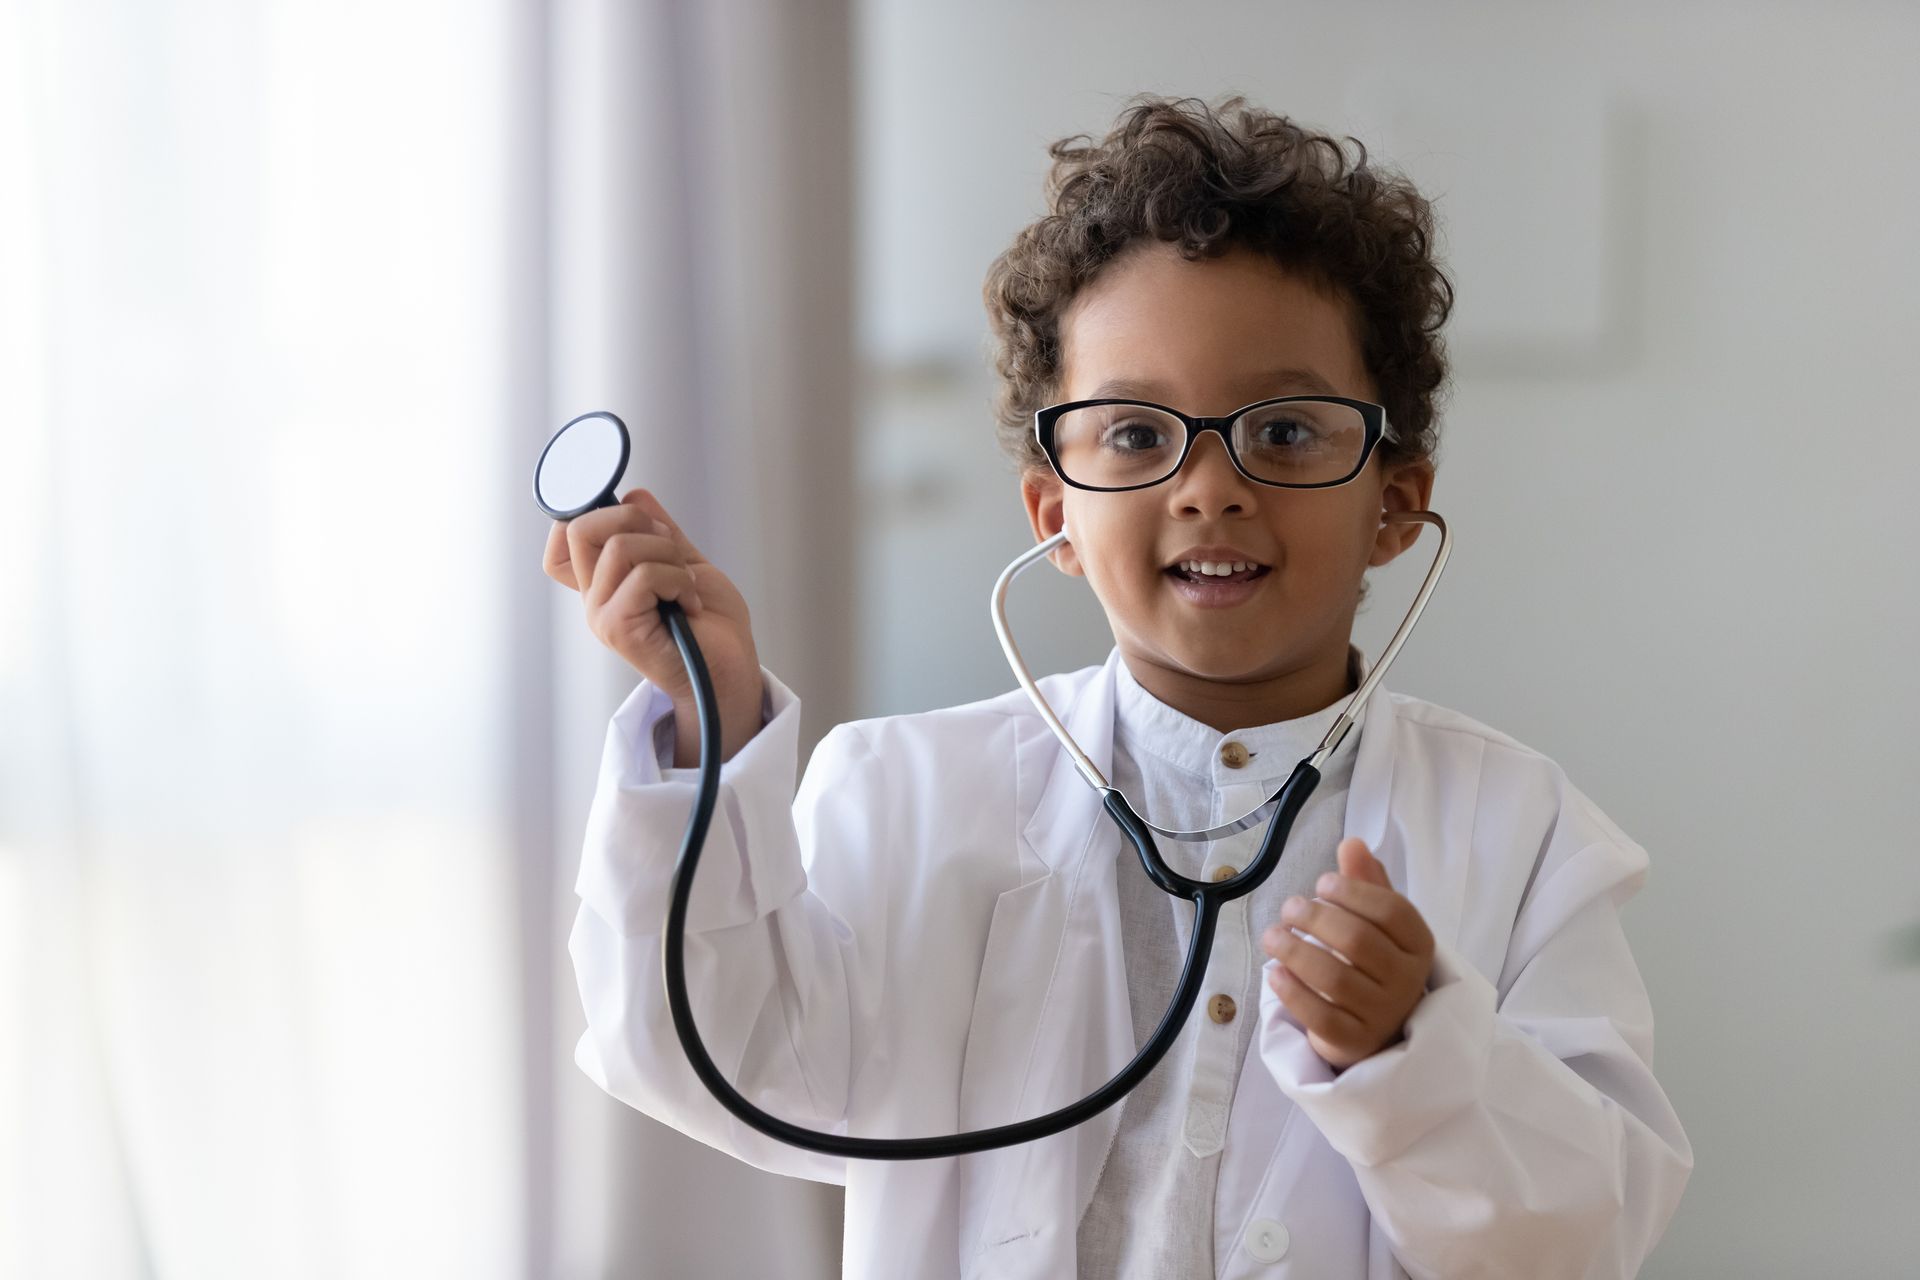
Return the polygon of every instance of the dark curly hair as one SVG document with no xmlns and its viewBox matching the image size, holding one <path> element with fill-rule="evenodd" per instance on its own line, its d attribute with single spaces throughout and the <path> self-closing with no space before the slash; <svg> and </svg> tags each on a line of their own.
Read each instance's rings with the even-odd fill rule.
<svg viewBox="0 0 1920 1280">
<path fill-rule="evenodd" d="M 1047 214 L 1021 231 L 988 271 L 983 293 L 993 332 L 1000 385 L 995 407 L 1001 446 L 1021 467 L 1047 467 L 1031 431 L 1032 414 L 1058 395 L 1061 317 L 1076 294 L 1129 245 L 1147 240 L 1177 243 L 1184 258 L 1218 257 L 1237 245 L 1262 253 L 1321 287 L 1343 293 L 1355 304 L 1363 359 L 1400 442 L 1380 445 L 1382 462 L 1395 464 L 1435 457 L 1438 443 L 1436 404 L 1448 372 L 1440 331 L 1453 305 L 1453 287 L 1435 257 L 1431 205 L 1403 175 L 1370 166 L 1363 143 L 1351 164 L 1340 141 L 1230 96 L 1213 108 L 1198 99 L 1133 98 L 1106 137 L 1096 144 L 1083 134 L 1061 139 L 1047 148 L 1054 162 L 1046 182 Z"/>
</svg>

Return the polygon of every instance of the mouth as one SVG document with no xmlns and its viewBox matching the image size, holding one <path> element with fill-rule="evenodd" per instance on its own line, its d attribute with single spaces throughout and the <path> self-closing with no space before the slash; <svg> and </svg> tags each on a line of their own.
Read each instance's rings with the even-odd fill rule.
<svg viewBox="0 0 1920 1280">
<path fill-rule="evenodd" d="M 1261 582 L 1271 574 L 1271 567 L 1248 561 L 1211 562 L 1187 560 L 1167 567 L 1163 572 L 1177 594 L 1193 605 L 1210 608 L 1229 607 L 1243 603 L 1261 591 Z"/>
<path fill-rule="evenodd" d="M 1270 572 L 1270 567 L 1249 561 L 1209 561 L 1187 560 L 1169 566 L 1162 572 L 1180 581 L 1205 585 L 1254 581 Z"/>
</svg>

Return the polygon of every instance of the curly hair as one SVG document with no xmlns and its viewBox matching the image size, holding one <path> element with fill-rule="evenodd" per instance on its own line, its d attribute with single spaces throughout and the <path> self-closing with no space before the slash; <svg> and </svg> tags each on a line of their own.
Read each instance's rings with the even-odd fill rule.
<svg viewBox="0 0 1920 1280">
<path fill-rule="evenodd" d="M 1354 303 L 1364 364 L 1372 377 L 1399 442 L 1382 441 L 1379 454 L 1386 465 L 1433 458 L 1439 442 L 1435 408 L 1448 372 L 1440 331 L 1454 303 L 1453 288 L 1435 256 L 1433 215 L 1429 202 L 1400 174 L 1370 166 L 1364 144 L 1349 136 L 1359 155 L 1350 163 L 1341 142 L 1230 96 L 1213 108 L 1200 100 L 1138 95 L 1098 144 L 1083 133 L 1051 143 L 1046 215 L 1022 230 L 990 267 L 984 286 L 1000 383 L 995 405 L 1000 446 L 1023 468 L 1047 466 L 1031 430 L 1032 414 L 1059 394 L 1061 317 L 1076 294 L 1128 246 L 1141 241 L 1176 242 L 1183 258 L 1217 257 L 1236 246 L 1251 249 Z"/>
</svg>

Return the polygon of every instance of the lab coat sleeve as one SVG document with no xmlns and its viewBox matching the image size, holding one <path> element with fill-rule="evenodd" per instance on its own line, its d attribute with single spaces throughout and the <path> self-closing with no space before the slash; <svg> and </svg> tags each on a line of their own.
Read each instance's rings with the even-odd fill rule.
<svg viewBox="0 0 1920 1280">
<path fill-rule="evenodd" d="M 1451 946 L 1439 944 L 1427 991 L 1406 1024 L 1403 1041 L 1335 1075 L 1269 987 L 1262 988 L 1260 1052 L 1280 1087 L 1350 1162 L 1375 1222 L 1413 1277 L 1613 1278 L 1634 1276 L 1676 1208 L 1693 1163 L 1690 1145 L 1651 1069 L 1652 1021 L 1649 999 L 1620 926 L 1617 907 L 1645 880 L 1646 854 L 1638 847 L 1603 840 L 1545 867 L 1518 914 L 1498 988 Z"/>
<path fill-rule="evenodd" d="M 695 1024 L 716 1066 L 755 1106 L 817 1131 L 844 1132 L 860 982 L 846 925 L 810 890 L 802 856 L 801 829 L 830 841 L 852 834 L 834 827 L 843 816 L 858 822 L 868 801 L 860 787 L 862 740 L 843 725 L 818 745 L 798 804 L 795 791 L 800 701 L 770 673 L 764 673 L 768 694 L 765 726 L 725 764 L 713 822 L 695 876 L 685 940 L 687 984 Z M 671 700 L 652 683 L 642 683 L 614 716 L 608 735 L 576 887 L 580 902 L 569 945 L 588 1025 L 574 1056 L 585 1073 L 613 1096 L 693 1137 L 770 1172 L 844 1183 L 844 1160 L 783 1145 L 742 1123 L 715 1101 L 691 1069 L 673 1025 L 663 990 L 662 943 L 671 876 L 696 789 L 697 770 L 662 769 L 671 759 Z"/>
</svg>

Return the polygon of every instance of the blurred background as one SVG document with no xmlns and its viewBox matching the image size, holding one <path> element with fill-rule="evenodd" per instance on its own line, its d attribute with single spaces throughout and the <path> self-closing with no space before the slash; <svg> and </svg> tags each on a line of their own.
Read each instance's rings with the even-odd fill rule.
<svg viewBox="0 0 1920 1280">
<path fill-rule="evenodd" d="M 1920 1257 L 1920 872 L 1915 737 L 1920 581 L 1910 566 L 1910 354 L 1920 331 L 1917 8 L 1893 3 L 1438 4 L 633 0 L 180 3 L 0 0 L 0 1276 L 826 1276 L 838 1270 L 839 1192 L 742 1167 L 601 1095 L 570 1063 L 582 1019 L 564 949 L 578 849 L 606 719 L 634 680 L 585 630 L 575 598 L 544 578 L 528 470 L 548 432 L 584 409 L 614 408 L 637 434 L 630 484 L 648 484 L 747 593 L 764 659 L 806 699 L 809 743 L 839 720 L 979 698 L 1011 687 L 983 609 L 992 576 L 1031 537 L 992 432 L 980 282 L 991 259 L 1038 212 L 1049 140 L 1104 129 L 1136 91 L 1216 97 L 1227 91 L 1361 141 L 1436 199 L 1458 297 L 1436 506 L 1456 528 L 1457 555 L 1392 684 L 1484 720 L 1552 756 L 1654 859 L 1626 921 L 1658 1015 L 1656 1067 L 1693 1141 L 1698 1169 L 1648 1276 L 1908 1275 Z M 1037 669 L 1098 663 L 1112 642 L 1083 584 L 1052 576 L 1017 602 Z M 1379 577 L 1358 641 L 1374 657 L 1426 564 L 1427 542 Z"/>
</svg>

